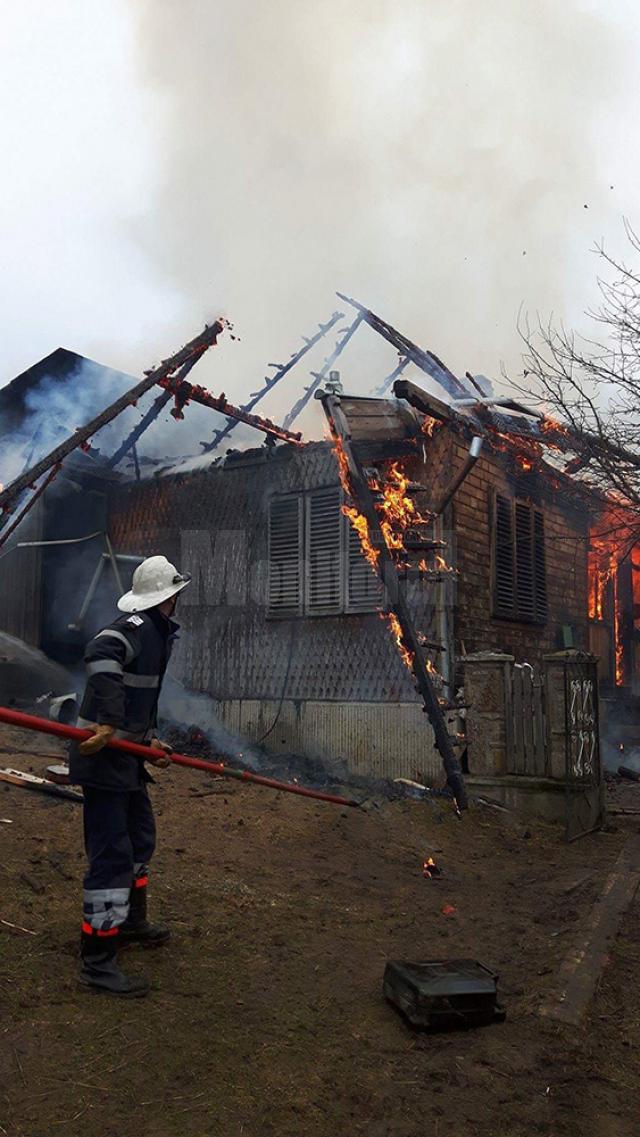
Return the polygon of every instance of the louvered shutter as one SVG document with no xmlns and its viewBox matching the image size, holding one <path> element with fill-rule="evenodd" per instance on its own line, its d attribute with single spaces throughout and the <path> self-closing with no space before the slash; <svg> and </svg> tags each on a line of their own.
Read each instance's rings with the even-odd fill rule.
<svg viewBox="0 0 640 1137">
<path fill-rule="evenodd" d="M 507 498 L 497 493 L 494 500 L 494 606 L 494 616 L 532 623 L 546 623 L 548 616 L 544 519 L 544 514 L 528 503 Z"/>
<path fill-rule="evenodd" d="M 270 505 L 269 522 L 269 566 L 268 589 L 268 614 L 276 616 L 300 615 L 302 611 L 302 551 L 303 501 L 298 495 L 274 498 Z"/>
<path fill-rule="evenodd" d="M 494 615 L 514 618 L 515 614 L 514 534 L 513 529 L 513 515 L 511 501 L 497 493 L 494 502 Z"/>
<path fill-rule="evenodd" d="M 338 486 L 312 491 L 306 497 L 306 555 L 305 559 L 306 579 L 305 612 L 310 615 L 338 614 L 343 608 L 341 557 L 341 535 L 342 531 L 341 490 Z"/>
<path fill-rule="evenodd" d="M 363 554 L 359 536 L 346 515 L 343 519 L 346 554 L 346 597 L 345 610 L 350 613 L 375 611 L 382 606 L 382 584 L 377 574 L 367 561 Z"/>
<path fill-rule="evenodd" d="M 517 616 L 524 621 L 533 621 L 536 617 L 535 594 L 535 580 L 533 554 L 533 521 L 532 510 L 529 505 L 516 501 L 515 506 L 516 568 L 516 584 Z"/>
<path fill-rule="evenodd" d="M 535 590 L 535 617 L 538 623 L 546 623 L 548 616 L 547 586 L 546 575 L 546 560 L 544 522 L 544 515 L 540 512 L 535 510 L 534 517 L 534 568 Z"/>
</svg>

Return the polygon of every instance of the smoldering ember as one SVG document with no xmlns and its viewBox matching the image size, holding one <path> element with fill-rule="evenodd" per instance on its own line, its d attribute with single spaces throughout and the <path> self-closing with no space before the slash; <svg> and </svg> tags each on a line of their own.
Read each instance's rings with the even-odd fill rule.
<svg viewBox="0 0 640 1137">
<path fill-rule="evenodd" d="M 640 538 L 633 498 L 603 484 L 598 468 L 639 464 L 617 442 L 477 374 L 456 375 L 438 356 L 353 298 L 338 293 L 338 308 L 241 404 L 198 383 L 192 369 L 234 329 L 220 318 L 139 379 L 61 347 L 0 388 L 0 697 L 3 992 L 6 1054 L 1 1133 L 126 1133 L 450 1135 L 635 1134 L 640 1005 L 637 962 L 640 792 Z M 350 368 L 370 337 L 384 341 L 390 364 L 363 396 L 350 389 Z M 180 430 L 195 405 L 210 410 L 210 432 L 194 453 L 180 454 Z M 298 419 L 316 408 L 316 435 L 302 435 Z M 109 995 L 148 997 L 122 1013 Z M 269 410 L 284 387 L 292 396 L 281 415 Z M 156 956 L 118 949 L 138 944 L 164 947 Z M 84 800 L 87 870 L 84 880 L 80 811 Z M 158 850 L 149 869 L 154 843 L 151 800 L 159 819 Z M 161 424 L 168 457 L 152 442 Z"/>
</svg>

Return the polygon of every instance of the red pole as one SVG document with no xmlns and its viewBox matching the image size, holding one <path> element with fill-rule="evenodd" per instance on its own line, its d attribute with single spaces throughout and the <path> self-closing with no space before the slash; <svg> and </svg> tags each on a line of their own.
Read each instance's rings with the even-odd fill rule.
<svg viewBox="0 0 640 1137">
<path fill-rule="evenodd" d="M 309 789 L 294 784 L 282 782 L 255 774 L 249 771 L 228 767 L 223 763 L 208 761 L 173 752 L 170 756 L 172 762 L 178 765 L 197 769 L 246 782 L 250 782 L 267 787 L 348 807 L 357 807 L 360 802 L 339 796 Z M 56 721 L 41 718 L 0 706 L 0 722 L 23 729 L 28 729 L 71 740 L 81 741 L 90 738 L 92 731 L 63 724 Z M 147 759 L 151 757 L 166 757 L 166 753 L 140 744 L 114 738 L 109 744 L 110 748 Z"/>
</svg>

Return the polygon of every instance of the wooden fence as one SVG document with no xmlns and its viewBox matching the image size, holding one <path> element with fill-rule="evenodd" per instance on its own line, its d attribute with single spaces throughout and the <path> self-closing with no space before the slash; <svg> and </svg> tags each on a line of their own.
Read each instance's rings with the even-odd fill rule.
<svg viewBox="0 0 640 1137">
<path fill-rule="evenodd" d="M 548 737 L 546 726 L 544 684 L 541 673 L 529 664 L 515 664 L 507 671 L 505 708 L 507 720 L 507 773 L 539 777 L 548 776 L 550 772 Z"/>
</svg>

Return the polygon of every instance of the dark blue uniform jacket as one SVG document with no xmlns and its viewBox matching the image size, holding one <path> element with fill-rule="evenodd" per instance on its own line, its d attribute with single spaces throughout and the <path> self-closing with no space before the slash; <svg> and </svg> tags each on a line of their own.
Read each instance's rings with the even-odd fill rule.
<svg viewBox="0 0 640 1137">
<path fill-rule="evenodd" d="M 77 725 L 107 724 L 116 727 L 117 737 L 143 743 L 149 743 L 157 724 L 157 707 L 162 681 L 179 625 L 155 609 L 120 616 L 95 636 L 88 645 L 85 654 L 88 679 Z M 142 759 L 106 747 L 94 755 L 81 755 L 77 744 L 72 743 L 69 752 L 70 779 L 73 783 L 106 789 L 130 791 L 137 789 L 148 779 Z"/>
</svg>

